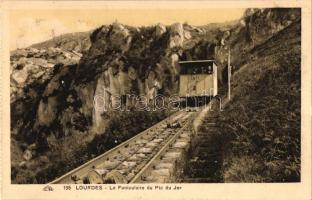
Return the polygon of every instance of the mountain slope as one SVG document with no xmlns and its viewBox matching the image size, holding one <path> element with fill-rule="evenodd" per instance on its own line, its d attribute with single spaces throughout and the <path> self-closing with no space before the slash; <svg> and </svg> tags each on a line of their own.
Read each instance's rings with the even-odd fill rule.
<svg viewBox="0 0 312 200">
<path fill-rule="evenodd" d="M 224 182 L 287 182 L 300 181 L 300 106 L 301 94 L 300 90 L 301 54 L 301 20 L 295 22 L 265 42 L 253 48 L 245 59 L 244 64 L 233 76 L 232 88 L 233 94 L 232 99 L 224 110 L 222 123 L 225 140 L 229 141 L 224 157 Z"/>
<path fill-rule="evenodd" d="M 55 48 L 61 48 L 62 50 L 71 51 L 75 51 L 79 53 L 83 53 L 87 51 L 89 48 L 91 43 L 89 37 L 89 36 L 91 32 L 89 31 L 87 32 L 81 32 L 64 34 L 57 36 L 52 39 L 46 41 L 31 45 L 30 47 L 40 49 L 44 49 L 52 47 Z"/>
</svg>

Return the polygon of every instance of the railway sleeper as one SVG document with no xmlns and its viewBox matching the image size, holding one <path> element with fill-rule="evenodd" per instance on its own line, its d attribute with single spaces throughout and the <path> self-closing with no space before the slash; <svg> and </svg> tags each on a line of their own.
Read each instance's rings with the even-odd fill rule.
<svg viewBox="0 0 312 200">
<path fill-rule="evenodd" d="M 190 146 L 190 142 L 188 136 L 187 138 L 187 134 L 184 134 L 183 136 L 179 138 L 172 144 L 168 150 L 164 152 L 164 153 L 159 159 L 154 162 L 151 168 L 147 170 L 141 178 L 141 182 L 156 183 L 162 183 L 175 182 L 177 178 L 179 178 L 183 173 L 188 151 Z"/>
<path fill-rule="evenodd" d="M 188 119 L 191 114 L 180 113 L 164 121 L 160 124 L 150 129 L 144 133 L 130 141 L 108 155 L 98 160 L 91 166 L 82 170 L 69 175 L 68 176 L 71 181 L 75 183 L 126 183 L 131 181 L 135 175 L 139 173 L 146 165 L 152 159 L 168 140 L 172 136 L 181 130 L 188 121 Z M 153 171 L 154 175 L 164 174 L 166 167 L 173 162 L 175 167 L 181 160 L 181 156 L 184 155 L 186 150 L 188 150 L 192 135 L 191 131 L 187 131 L 187 133 L 182 133 L 173 143 L 169 145 L 169 149 L 162 155 L 163 160 L 152 170 L 160 170 L 158 171 Z M 66 180 L 66 176 L 61 180 L 57 180 L 57 182 L 61 182 L 62 180 Z M 85 170 L 90 170 L 83 176 Z M 172 173 L 170 166 L 169 168 L 170 173 Z M 167 159 L 170 163 L 165 163 Z M 164 176 L 157 176 L 160 178 Z"/>
</svg>

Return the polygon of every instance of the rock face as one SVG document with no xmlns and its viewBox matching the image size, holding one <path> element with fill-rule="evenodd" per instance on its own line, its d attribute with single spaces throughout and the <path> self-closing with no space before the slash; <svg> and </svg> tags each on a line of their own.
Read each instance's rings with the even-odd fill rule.
<svg viewBox="0 0 312 200">
<path fill-rule="evenodd" d="M 287 27 L 291 24 L 301 19 L 301 13 L 300 9 L 269 9 L 247 9 L 244 15 L 241 20 L 237 22 L 237 24 L 232 27 L 224 29 L 220 29 L 219 34 L 218 32 L 216 38 L 217 40 L 215 50 L 215 59 L 219 64 L 220 67 L 218 69 L 220 77 L 221 82 L 227 81 L 227 60 L 229 49 L 231 50 L 231 63 L 234 71 L 236 70 L 246 62 L 246 60 L 251 59 L 248 56 L 255 48 L 268 40 L 279 32 Z"/>
<path fill-rule="evenodd" d="M 223 81 L 222 72 L 227 63 L 227 54 L 230 47 L 232 54 L 232 66 L 236 67 L 242 65 L 245 56 L 258 44 L 266 41 L 279 31 L 300 18 L 300 9 L 257 9 L 255 10 L 247 10 L 245 15 L 239 22 L 224 26 L 220 25 L 197 27 L 186 24 L 177 23 L 170 26 L 159 24 L 155 26 L 137 28 L 115 23 L 111 25 L 99 27 L 90 34 L 90 39 L 83 39 L 78 42 L 71 42 L 66 38 L 40 44 L 43 48 L 30 48 L 17 50 L 11 54 L 11 107 L 12 135 L 22 135 L 28 143 L 40 142 L 44 138 L 53 137 L 57 138 L 76 133 L 86 133 L 93 129 L 97 134 L 103 132 L 103 125 L 106 119 L 103 119 L 103 114 L 113 107 L 119 106 L 121 97 L 127 94 L 141 95 L 151 101 L 157 94 L 168 95 L 177 94 L 178 88 L 179 60 L 215 59 L 218 65 L 220 83 Z M 125 104 L 131 108 L 133 102 L 126 97 Z"/>
<path fill-rule="evenodd" d="M 256 45 L 259 44 L 271 36 L 288 26 L 293 22 L 300 19 L 300 9 L 291 9 L 287 10 L 283 9 L 248 9 L 245 13 L 244 23 L 246 26 L 247 37 Z"/>
<path fill-rule="evenodd" d="M 167 30 L 166 26 L 160 23 L 155 27 L 155 34 L 156 38 L 160 38 Z"/>
<path fill-rule="evenodd" d="M 36 142 L 36 133 L 42 131 L 42 127 L 50 127 L 58 117 L 60 106 L 62 103 L 64 88 L 66 88 L 69 80 L 64 78 L 70 73 L 70 69 L 77 65 L 82 55 L 81 53 L 74 51 L 68 51 L 58 48 L 50 47 L 38 49 L 31 47 L 32 48 L 18 49 L 12 52 L 11 53 L 11 79 L 10 84 L 11 92 L 10 96 L 11 106 L 12 134 L 25 137 L 29 139 L 29 142 Z"/>
<path fill-rule="evenodd" d="M 170 30 L 169 47 L 171 48 L 178 47 L 182 47 L 184 40 L 184 32 L 183 25 L 181 23 L 177 23 L 172 25 L 171 24 Z M 191 37 L 189 36 L 188 36 L 189 38 Z"/>
<path fill-rule="evenodd" d="M 103 26 L 93 32 L 91 36 L 92 45 L 88 53 L 84 55 L 77 70 L 77 74 L 86 74 L 91 76 L 82 76 L 78 83 L 82 81 L 88 82 L 90 79 L 96 77 L 96 85 L 94 89 L 97 101 L 96 104 L 101 108 L 94 108 L 93 120 L 97 127 L 102 123 L 101 116 L 106 109 L 110 106 L 114 107 L 118 106 L 120 96 L 129 94 L 146 96 L 148 101 L 154 99 L 158 93 L 169 94 L 173 92 L 173 89 L 177 87 L 178 65 L 179 56 L 183 48 L 184 36 L 183 24 L 177 23 L 169 27 L 159 24 L 154 27 L 149 27 L 135 28 L 115 23 L 109 26 Z M 127 98 L 125 103 L 131 106 L 131 100 Z M 188 32 L 188 38 L 190 38 L 192 33 Z"/>
<path fill-rule="evenodd" d="M 11 53 L 11 102 L 13 102 L 18 98 L 23 97 L 23 89 L 28 87 L 29 85 L 34 84 L 38 81 L 43 82 L 49 79 L 53 73 L 54 67 L 56 64 L 69 65 L 77 64 L 80 59 L 82 55 L 77 52 L 71 52 L 65 51 L 59 48 L 51 47 L 47 49 L 38 49 L 32 48 L 20 49 L 16 50 Z"/>
</svg>

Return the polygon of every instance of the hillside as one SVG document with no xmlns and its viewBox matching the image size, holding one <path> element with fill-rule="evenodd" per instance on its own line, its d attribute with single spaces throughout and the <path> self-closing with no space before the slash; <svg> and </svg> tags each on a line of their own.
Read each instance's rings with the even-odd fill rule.
<svg viewBox="0 0 312 200">
<path fill-rule="evenodd" d="M 229 139 L 224 158 L 224 182 L 289 182 L 300 181 L 300 109 L 301 95 L 300 88 L 301 42 L 301 22 L 299 18 L 298 20 L 268 40 L 253 48 L 245 62 L 233 76 L 233 94 L 232 99 L 224 110 L 223 115 L 224 139 Z"/>
<path fill-rule="evenodd" d="M 52 39 L 39 43 L 31 45 L 30 47 L 40 49 L 51 48 L 49 47 L 57 48 L 61 48 L 62 50 L 71 51 L 75 51 L 81 53 L 82 53 L 86 52 L 89 48 L 91 43 L 90 42 L 89 36 L 91 32 L 92 31 L 87 31 L 89 32 L 81 32 L 64 34 L 59 36 L 57 36 Z"/>
<path fill-rule="evenodd" d="M 300 126 L 301 118 L 301 24 L 300 9 L 252 9 L 245 12 L 245 20 L 240 22 L 244 26 L 237 26 L 229 30 L 230 34 L 224 42 L 231 50 L 232 60 L 231 64 L 234 70 L 231 82 L 231 98 L 229 102 L 225 94 L 223 111 L 215 112 L 216 108 L 205 117 L 204 122 L 198 129 L 198 137 L 205 141 L 210 141 L 210 145 L 204 144 L 197 149 L 195 148 L 185 175 L 185 180 L 215 182 L 239 183 L 270 182 L 299 182 L 301 178 L 301 142 L 301 130 Z M 218 113 L 219 118 L 217 123 L 213 127 L 214 117 Z M 204 162 L 194 162 L 194 159 Z M 267 20 L 270 16 L 273 20 Z M 228 88 L 223 84 L 224 89 Z"/>
<path fill-rule="evenodd" d="M 134 111 L 135 102 L 128 101 L 127 106 L 132 112 L 118 112 L 104 106 L 119 104 L 115 96 L 129 94 L 143 95 L 148 99 L 153 99 L 157 93 L 166 96 L 176 94 L 178 89 L 179 60 L 215 59 L 218 64 L 219 80 L 221 88 L 226 80 L 227 54 L 230 47 L 231 49 L 235 74 L 233 80 L 233 109 L 240 109 L 242 105 L 249 105 L 249 92 L 255 92 L 253 98 L 264 99 L 269 96 L 279 87 L 277 83 L 271 83 L 274 90 L 260 91 L 261 85 L 266 85 L 264 80 L 275 66 L 285 62 L 280 59 L 288 53 L 294 53 L 294 58 L 298 58 L 298 30 L 294 28 L 300 18 L 300 9 L 248 9 L 243 18 L 235 22 L 197 27 L 187 24 L 178 23 L 167 26 L 160 24 L 147 27 L 133 27 L 117 23 L 99 27 L 91 33 L 83 33 L 61 36 L 49 41 L 34 45 L 30 48 L 17 50 L 11 54 L 11 111 L 12 159 L 12 179 L 14 183 L 45 183 L 111 148 L 168 115 L 169 111 L 158 111 L 154 112 Z M 234 119 L 241 119 L 229 110 L 224 120 L 225 124 Z M 94 102 L 95 97 L 103 97 L 101 102 L 105 109 L 100 109 Z M 290 51 L 281 38 L 286 37 L 295 48 Z M 254 107 L 248 107 L 248 114 L 255 112 L 258 105 L 255 100 Z M 279 105 L 284 99 L 277 99 L 277 103 L 283 110 L 285 105 Z M 294 66 L 298 60 L 289 60 Z M 285 34 L 286 30 L 295 35 Z M 295 101 L 295 110 L 299 103 Z M 280 112 L 280 119 L 285 114 Z M 282 81 L 288 77 L 281 76 Z M 283 92 L 288 88 L 281 88 Z M 146 119 L 142 124 L 142 118 Z"/>
</svg>

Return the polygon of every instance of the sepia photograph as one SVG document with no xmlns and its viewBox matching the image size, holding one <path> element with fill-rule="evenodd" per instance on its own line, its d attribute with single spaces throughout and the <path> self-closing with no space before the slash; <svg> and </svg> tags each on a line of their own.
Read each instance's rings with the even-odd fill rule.
<svg viewBox="0 0 312 200">
<path fill-rule="evenodd" d="M 311 75 L 303 56 L 303 9 L 299 6 L 238 7 L 234 7 L 174 9 L 153 8 L 145 9 L 131 7 L 118 9 L 107 7 L 94 9 L 88 8 L 52 9 L 42 8 L 12 9 L 5 11 L 8 22 L 7 39 L 9 60 L 9 117 L 8 130 L 9 182 L 13 186 L 40 186 L 40 192 L 53 193 L 57 191 L 97 190 L 132 191 L 148 190 L 150 184 L 158 184 L 152 190 L 183 190 L 183 185 L 192 186 L 217 184 L 221 186 L 241 183 L 254 185 L 272 183 L 302 184 L 304 170 L 312 170 L 303 166 L 303 130 L 310 131 L 302 126 L 304 114 L 311 119 L 310 108 L 303 108 L 302 85 Z"/>
<path fill-rule="evenodd" d="M 10 54 L 11 73 L 10 77 L 11 123 L 11 173 L 12 183 L 104 183 L 231 182 L 300 182 L 300 113 L 301 13 L 300 8 L 272 8 L 250 9 L 210 10 L 214 17 L 229 13 L 222 22 L 215 23 L 207 11 L 207 24 L 198 25 L 179 21 L 169 24 L 160 18 L 136 25 L 124 23 L 125 17 L 123 12 L 109 23 L 93 27 L 91 19 L 75 18 L 62 21 L 62 13 L 57 17 L 47 12 L 35 12 L 23 13 L 24 18 L 18 18 L 20 13 L 11 12 L 18 21 L 12 28 L 12 50 Z M 89 27 L 88 31 L 67 33 L 65 22 L 74 31 Z M 58 27 L 51 23 L 58 20 Z"/>
</svg>

